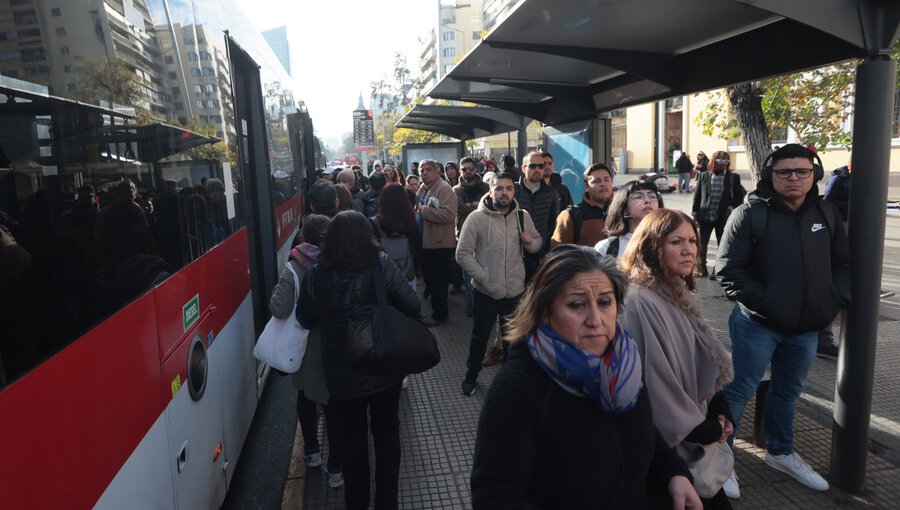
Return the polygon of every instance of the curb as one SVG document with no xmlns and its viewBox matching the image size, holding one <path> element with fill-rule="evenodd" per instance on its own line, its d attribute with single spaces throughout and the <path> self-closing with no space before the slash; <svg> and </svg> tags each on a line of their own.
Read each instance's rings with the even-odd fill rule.
<svg viewBox="0 0 900 510">
<path fill-rule="evenodd" d="M 297 510 L 304 508 L 304 500 L 305 482 L 307 468 L 303 456 L 303 440 L 299 423 L 296 427 L 288 473 L 286 478 L 281 507 L 282 510 Z"/>
</svg>

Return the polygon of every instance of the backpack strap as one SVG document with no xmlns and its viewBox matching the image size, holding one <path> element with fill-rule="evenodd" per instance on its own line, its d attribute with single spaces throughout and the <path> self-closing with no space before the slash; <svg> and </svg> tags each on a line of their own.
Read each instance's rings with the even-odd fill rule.
<svg viewBox="0 0 900 510">
<path fill-rule="evenodd" d="M 837 223 L 837 220 L 834 213 L 834 209 L 837 207 L 829 207 L 824 204 L 825 200 L 821 200 L 818 202 L 818 206 L 824 217 L 830 234 L 831 239 L 833 242 L 836 231 Z"/>
<path fill-rule="evenodd" d="M 767 225 L 768 207 L 762 203 L 754 201 L 750 203 L 751 229 L 751 238 L 754 245 L 758 244 L 765 231 Z"/>
<path fill-rule="evenodd" d="M 525 232 L 524 210 L 518 207 L 516 211 L 517 215 L 517 221 L 520 237 L 520 248 L 521 256 L 525 259 L 525 251 L 523 242 L 521 240 L 521 234 Z"/>
<path fill-rule="evenodd" d="M 583 222 L 582 210 L 580 206 L 575 205 L 571 205 L 566 208 L 573 223 L 574 233 L 573 243 L 577 245 L 579 242 L 581 229 Z"/>
</svg>

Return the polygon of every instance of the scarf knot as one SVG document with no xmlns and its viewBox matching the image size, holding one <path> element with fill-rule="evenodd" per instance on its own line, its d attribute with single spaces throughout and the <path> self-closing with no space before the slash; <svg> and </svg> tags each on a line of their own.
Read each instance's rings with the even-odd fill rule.
<svg viewBox="0 0 900 510">
<path fill-rule="evenodd" d="M 604 410 L 617 415 L 634 407 L 642 386 L 642 364 L 636 343 L 620 325 L 616 324 L 615 335 L 602 355 L 591 354 L 578 348 L 574 343 L 558 334 L 547 323 L 542 323 L 525 337 L 525 341 L 533 358 L 549 377 L 570 394 L 591 399 Z"/>
</svg>

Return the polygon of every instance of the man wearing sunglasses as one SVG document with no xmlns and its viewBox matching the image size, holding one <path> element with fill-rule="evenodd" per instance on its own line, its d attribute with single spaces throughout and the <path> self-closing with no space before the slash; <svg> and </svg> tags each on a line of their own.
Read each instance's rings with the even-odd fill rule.
<svg viewBox="0 0 900 510">
<path fill-rule="evenodd" d="M 524 156 L 522 163 L 522 169 L 524 175 L 516 186 L 515 198 L 519 206 L 529 213 L 542 240 L 541 250 L 535 254 L 525 254 L 526 282 L 535 274 L 541 258 L 549 249 L 550 238 L 555 229 L 557 217 L 560 211 L 560 200 L 557 192 L 543 180 L 544 160 L 541 152 L 533 151 Z"/>
<path fill-rule="evenodd" d="M 692 216 L 697 223 L 700 235 L 700 244 L 698 252 L 698 260 L 701 276 L 708 276 L 707 261 L 708 244 L 713 231 L 715 231 L 718 244 L 722 242 L 723 230 L 731 212 L 743 202 L 746 192 L 740 182 L 740 177 L 736 174 L 729 171 L 730 157 L 725 151 L 716 151 L 708 165 L 708 171 L 701 174 L 697 181 L 693 199 Z M 709 277 L 714 278 L 714 274 Z"/>
<path fill-rule="evenodd" d="M 813 152 L 799 144 L 787 144 L 770 155 L 757 188 L 749 197 L 749 203 L 739 206 L 729 218 L 717 255 L 716 274 L 728 297 L 737 302 L 729 320 L 735 378 L 724 390 L 736 433 L 745 404 L 754 396 L 758 384 L 771 361 L 771 378 L 765 419 L 767 442 L 766 464 L 789 475 L 814 490 L 826 491 L 829 484 L 793 451 L 793 422 L 796 405 L 816 352 L 819 331 L 831 323 L 836 314 L 850 303 L 850 252 L 848 240 L 837 207 L 819 197 L 816 182 L 822 178 L 821 163 Z M 740 494 L 734 473 L 725 486 L 725 492 L 733 498 Z"/>
</svg>

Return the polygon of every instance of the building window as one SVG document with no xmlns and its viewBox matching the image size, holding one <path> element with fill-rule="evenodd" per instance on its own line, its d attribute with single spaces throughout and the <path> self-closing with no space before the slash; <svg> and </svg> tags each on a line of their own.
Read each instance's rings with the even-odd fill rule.
<svg viewBox="0 0 900 510">
<path fill-rule="evenodd" d="M 182 102 L 175 102 L 174 104 L 174 108 L 177 110 L 183 110 L 184 108 L 184 103 Z"/>
<path fill-rule="evenodd" d="M 64 27 L 57 27 L 56 30 L 56 35 L 60 36 L 64 36 L 66 35 L 66 31 Z"/>
<path fill-rule="evenodd" d="M 214 69 L 206 67 L 204 67 L 203 70 L 203 75 L 206 76 L 214 76 Z"/>
<path fill-rule="evenodd" d="M 455 38 L 455 33 L 451 31 L 444 31 L 442 37 L 444 42 L 445 41 L 453 41 Z"/>
<path fill-rule="evenodd" d="M 451 72 L 454 67 L 454 64 L 446 64 L 445 66 L 444 73 L 445 75 Z"/>
<path fill-rule="evenodd" d="M 474 25 L 478 26 L 482 24 L 482 16 L 477 14 L 473 14 L 471 18 L 471 24 Z"/>
<path fill-rule="evenodd" d="M 59 8 L 52 8 L 51 11 L 51 15 L 54 17 L 59 17 L 61 14 L 61 9 Z"/>
<path fill-rule="evenodd" d="M 194 77 L 200 77 L 201 75 L 200 69 L 198 68 L 192 68 L 191 71 L 191 76 Z"/>
<path fill-rule="evenodd" d="M 68 46 L 61 46 L 60 49 L 60 53 L 65 55 L 70 53 L 70 50 Z"/>
<path fill-rule="evenodd" d="M 172 87 L 171 90 L 173 97 L 180 97 L 181 95 L 180 88 L 178 87 Z"/>
<path fill-rule="evenodd" d="M 208 61 L 211 60 L 211 57 L 209 53 L 205 51 L 200 51 L 199 56 L 200 56 L 200 60 L 204 60 Z"/>
<path fill-rule="evenodd" d="M 196 61 L 198 60 L 198 56 L 196 52 L 195 52 L 192 51 L 188 53 L 188 57 L 189 61 Z"/>
<path fill-rule="evenodd" d="M 197 106 L 199 109 L 203 109 L 205 106 L 205 104 L 203 100 L 197 100 Z"/>
<path fill-rule="evenodd" d="M 207 102 L 207 106 L 209 109 L 213 109 L 218 107 L 218 101 L 214 99 L 209 99 Z"/>
<path fill-rule="evenodd" d="M 222 117 L 219 115 L 213 115 L 212 117 L 211 115 L 211 120 L 216 123 L 221 123 L 222 121 Z M 221 133 L 217 136 L 221 137 Z"/>
<path fill-rule="evenodd" d="M 200 122 L 202 124 L 207 124 L 208 122 L 208 116 L 204 115 L 200 115 L 202 116 L 199 116 Z"/>
<path fill-rule="evenodd" d="M 177 79 L 177 75 L 176 72 L 168 72 L 168 78 L 172 80 L 173 80 Z"/>
<path fill-rule="evenodd" d="M 213 84 L 206 84 L 205 86 L 205 90 L 206 94 L 211 94 L 215 93 L 215 85 Z"/>
<path fill-rule="evenodd" d="M 199 95 L 202 94 L 202 86 L 199 84 L 195 84 L 193 88 L 194 90 L 195 95 Z"/>
<path fill-rule="evenodd" d="M 442 53 L 444 57 L 451 57 L 455 56 L 455 48 L 451 47 L 449 48 L 444 48 Z"/>
<path fill-rule="evenodd" d="M 168 64 L 173 64 L 174 62 L 174 60 L 172 56 L 171 55 L 167 55 L 166 57 L 165 55 L 165 62 Z"/>
<path fill-rule="evenodd" d="M 473 31 L 472 34 L 472 39 L 475 40 L 480 40 L 481 38 L 481 32 L 477 31 Z"/>
</svg>

